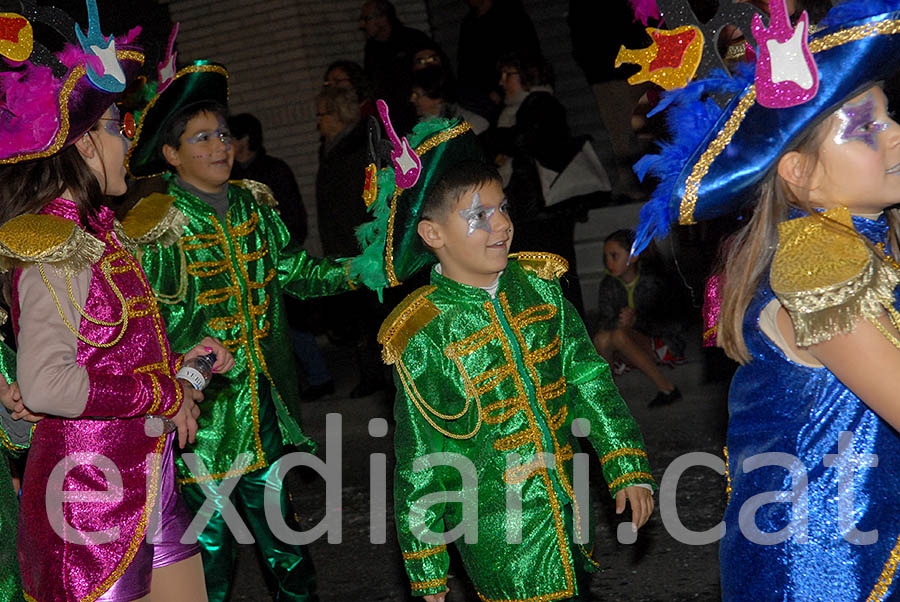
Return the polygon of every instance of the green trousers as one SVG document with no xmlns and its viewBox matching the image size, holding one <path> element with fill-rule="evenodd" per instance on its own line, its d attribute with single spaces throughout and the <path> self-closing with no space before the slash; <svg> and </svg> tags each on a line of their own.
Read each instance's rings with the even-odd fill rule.
<svg viewBox="0 0 900 602">
<path fill-rule="evenodd" d="M 20 570 L 17 555 L 16 543 L 17 521 L 17 499 L 12 486 L 8 457 L 0 451 L 0 602 L 20 602 L 24 600 L 20 577 Z"/>
<path fill-rule="evenodd" d="M 272 469 L 271 465 L 287 451 L 282 444 L 273 406 L 266 387 L 260 387 L 260 417 L 262 446 L 270 463 L 269 467 L 243 475 L 228 497 L 250 531 L 262 560 L 264 576 L 275 602 L 317 602 L 315 569 L 307 550 L 304 546 L 285 543 L 270 530 L 264 511 L 264 501 L 267 477 Z M 235 538 L 219 511 L 226 501 L 213 497 L 217 509 L 209 518 L 206 528 L 199 536 L 209 602 L 224 602 L 229 599 L 237 550 Z M 185 484 L 181 489 L 185 501 L 193 513 L 197 513 L 208 497 L 198 484 Z M 297 518 L 287 490 L 283 485 L 281 489 L 281 513 L 291 530 L 299 530 Z"/>
</svg>

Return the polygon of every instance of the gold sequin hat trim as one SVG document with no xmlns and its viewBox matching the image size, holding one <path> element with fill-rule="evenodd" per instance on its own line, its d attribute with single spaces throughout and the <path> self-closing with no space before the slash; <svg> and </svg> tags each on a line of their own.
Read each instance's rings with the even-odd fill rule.
<svg viewBox="0 0 900 602">
<path fill-rule="evenodd" d="M 214 102 L 227 109 L 229 96 L 228 73 L 223 65 L 207 61 L 197 61 L 175 73 L 171 83 L 160 93 L 155 95 L 141 112 L 134 139 L 125 159 L 125 166 L 130 176 L 140 179 L 157 176 L 169 171 L 169 165 L 161 155 L 162 139 L 167 124 L 171 118 L 184 109 L 192 105 L 203 102 Z"/>
<path fill-rule="evenodd" d="M 11 164 L 50 157 L 68 146 L 92 128 L 103 114 L 116 100 L 118 93 L 107 92 L 94 87 L 87 75 L 83 62 L 70 70 L 65 77 L 57 94 L 58 128 L 52 139 L 45 148 L 36 151 L 31 150 L 0 158 L 0 164 Z M 121 48 L 116 53 L 126 78 L 126 84 L 134 80 L 144 62 L 144 53 L 138 48 Z"/>
</svg>

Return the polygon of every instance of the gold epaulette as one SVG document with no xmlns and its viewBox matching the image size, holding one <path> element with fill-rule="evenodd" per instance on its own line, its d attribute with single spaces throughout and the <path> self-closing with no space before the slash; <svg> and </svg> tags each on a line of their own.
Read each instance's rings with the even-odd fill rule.
<svg viewBox="0 0 900 602">
<path fill-rule="evenodd" d="M 59 216 L 47 215 L 24 214 L 16 217 L 0 226 L 0 270 L 5 271 L 16 264 L 25 263 L 48 263 L 67 274 L 74 274 L 99 261 L 105 249 L 105 244 L 80 228 L 76 222 Z"/>
<path fill-rule="evenodd" d="M 406 297 L 390 314 L 379 329 L 377 340 L 383 347 L 382 352 L 382 358 L 386 364 L 392 365 L 400 358 L 411 338 L 432 320 L 439 315 L 441 311 L 426 297 L 437 288 L 431 284 L 419 288 Z"/>
<path fill-rule="evenodd" d="M 567 260 L 560 256 L 552 253 L 542 252 L 520 252 L 509 255 L 511 259 L 515 259 L 521 267 L 528 271 L 535 273 L 538 277 L 548 280 L 556 279 L 560 277 L 568 271 L 569 267 Z"/>
<path fill-rule="evenodd" d="M 893 301 L 893 289 L 900 280 L 900 275 L 870 248 L 855 230 L 848 208 L 837 208 L 818 214 L 779 223 L 779 242 L 770 271 L 770 283 L 773 291 L 792 318 L 798 346 L 804 347 L 825 341 L 838 334 L 850 333 L 860 318 L 878 318 Z"/>
<path fill-rule="evenodd" d="M 138 246 L 157 242 L 161 247 L 168 247 L 178 241 L 180 237 L 184 235 L 184 227 L 189 224 L 189 219 L 173 205 L 175 198 L 170 195 L 158 193 L 152 193 L 138 202 L 128 213 L 117 230 L 117 234 L 128 246 Z"/>
<path fill-rule="evenodd" d="M 254 180 L 246 179 L 241 180 L 232 180 L 229 184 L 240 187 L 249 191 L 253 194 L 255 200 L 258 204 L 269 207 L 277 207 L 278 204 L 270 187 L 263 183 Z"/>
</svg>

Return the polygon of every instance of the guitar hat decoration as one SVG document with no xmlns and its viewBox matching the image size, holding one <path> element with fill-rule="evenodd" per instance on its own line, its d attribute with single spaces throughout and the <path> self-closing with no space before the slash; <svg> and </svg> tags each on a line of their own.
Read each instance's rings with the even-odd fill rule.
<svg viewBox="0 0 900 602">
<path fill-rule="evenodd" d="M 660 144 L 660 152 L 647 155 L 634 165 L 640 179 L 651 175 L 659 181 L 650 199 L 642 209 L 632 254 L 641 252 L 652 238 L 667 236 L 671 223 L 686 225 L 736 212 L 755 200 L 755 188 L 777 161 L 810 128 L 863 89 L 894 74 L 900 62 L 900 0 L 848 0 L 831 9 L 813 34 L 808 35 L 809 20 L 804 12 L 793 27 L 788 19 L 785 0 L 770 1 L 771 18 L 764 19 L 754 10 L 736 11 L 737 5 L 720 1 L 718 13 L 703 28 L 707 44 L 699 71 L 706 76 L 678 89 L 666 92 L 655 111 L 664 111 L 671 139 Z M 740 17 L 739 28 L 755 36 L 757 62 L 737 64 L 732 74 L 722 69 L 704 70 L 704 66 L 722 60 L 711 46 L 729 14 Z M 697 25 L 695 15 L 685 3 L 659 2 L 666 26 Z"/>
<path fill-rule="evenodd" d="M 65 13 L 57 8 L 36 5 L 33 0 L 0 1 L 0 72 L 0 164 L 9 164 L 52 156 L 71 144 L 91 128 L 137 74 L 144 61 L 143 51 L 133 43 L 141 28 L 135 28 L 120 39 L 101 35 L 96 0 L 85 0 L 89 17 L 87 33 Z M 43 24 L 42 35 L 57 35 L 57 40 L 35 40 L 35 24 Z M 65 45 L 63 50 L 55 54 L 46 49 Z"/>
<path fill-rule="evenodd" d="M 385 288 L 396 286 L 422 268 L 435 262 L 434 256 L 423 247 L 416 230 L 423 204 L 434 185 L 448 169 L 457 163 L 468 160 L 485 161 L 481 147 L 469 124 L 464 121 L 436 118 L 418 123 L 408 138 L 398 136 L 390 119 L 389 107 L 381 99 L 376 103 L 387 136 L 391 143 L 391 165 L 380 166 L 383 142 L 378 135 L 370 133 L 370 151 L 373 160 L 366 171 L 366 181 L 362 196 L 374 220 L 358 227 L 357 237 L 363 253 L 350 262 L 350 274 L 369 288 L 380 293 Z"/>
</svg>

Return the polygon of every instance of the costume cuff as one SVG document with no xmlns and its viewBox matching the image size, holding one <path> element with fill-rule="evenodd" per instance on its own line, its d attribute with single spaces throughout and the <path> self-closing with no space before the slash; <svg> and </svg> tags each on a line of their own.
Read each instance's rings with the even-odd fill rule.
<svg viewBox="0 0 900 602">
<path fill-rule="evenodd" d="M 421 596 L 439 593 L 446 588 L 449 565 L 449 558 L 445 544 L 418 550 L 402 552 L 407 573 L 410 579 L 413 595 Z"/>
<path fill-rule="evenodd" d="M 601 465 L 611 493 L 613 496 L 620 490 L 626 487 L 643 483 L 653 489 L 656 485 L 650 470 L 649 462 L 646 453 L 643 449 L 631 447 L 623 447 L 608 452 L 600 458 Z"/>
</svg>

